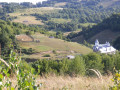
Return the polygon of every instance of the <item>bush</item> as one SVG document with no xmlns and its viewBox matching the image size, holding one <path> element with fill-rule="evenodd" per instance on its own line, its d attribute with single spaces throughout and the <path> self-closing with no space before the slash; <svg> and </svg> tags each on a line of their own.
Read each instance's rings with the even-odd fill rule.
<svg viewBox="0 0 120 90">
<path fill-rule="evenodd" d="M 29 54 L 31 54 L 35 53 L 35 50 L 31 48 L 27 49 L 22 49 L 22 53 Z"/>
<path fill-rule="evenodd" d="M 6 88 L 8 90 L 16 90 L 14 89 L 18 88 L 18 90 L 25 90 L 23 89 L 28 90 L 36 90 L 40 89 L 39 85 L 36 85 L 35 78 L 36 80 L 35 76 L 36 74 L 34 69 L 29 67 L 28 64 L 25 62 L 21 62 L 21 60 L 17 55 L 15 52 L 11 51 L 11 52 L 8 62 L 6 62 L 0 58 L 1 61 L 0 62 L 1 65 L 0 66 L 3 66 L 1 67 L 0 68 L 0 90 L 2 90 Z M 13 72 L 15 76 L 13 77 L 17 77 L 17 83 L 14 85 L 15 87 L 10 86 L 12 85 L 12 83 L 10 79 L 10 74 L 12 75 Z M 4 79 L 7 78 L 7 80 Z M 6 66 L 3 65 L 5 64 Z"/>
<path fill-rule="evenodd" d="M 47 54 L 42 57 L 51 57 L 49 56 L 51 55 Z"/>
<path fill-rule="evenodd" d="M 56 54 L 56 52 L 57 51 L 53 50 L 53 53 Z"/>
<path fill-rule="evenodd" d="M 85 63 L 83 59 L 84 58 L 77 56 L 79 57 L 74 58 L 76 59 L 71 60 L 65 59 L 61 61 L 47 60 L 43 59 L 45 60 L 40 60 L 33 63 L 32 66 L 40 75 L 44 74 L 53 73 L 60 75 L 67 75 L 65 74 L 72 75 L 85 75 Z"/>
<path fill-rule="evenodd" d="M 25 31 L 26 35 L 31 35 L 32 34 L 31 31 L 26 31 L 26 33 Z"/>
<path fill-rule="evenodd" d="M 111 90 L 120 90 L 120 71 L 116 71 L 116 72 L 113 77 L 112 81 L 114 82 L 114 85 L 109 88 Z"/>
</svg>

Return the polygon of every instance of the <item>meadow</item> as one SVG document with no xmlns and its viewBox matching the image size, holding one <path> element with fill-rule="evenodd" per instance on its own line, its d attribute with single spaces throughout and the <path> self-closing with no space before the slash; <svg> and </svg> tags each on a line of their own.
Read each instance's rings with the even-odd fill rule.
<svg viewBox="0 0 120 90">
<path fill-rule="evenodd" d="M 45 14 L 54 13 L 62 9 L 62 8 L 47 7 L 42 7 L 40 8 L 32 8 L 24 9 L 20 9 L 13 13 L 9 13 L 10 16 L 13 17 L 18 17 L 15 19 L 11 21 L 16 22 L 17 22 L 29 25 L 30 24 L 44 25 L 44 22 L 43 24 L 41 20 L 35 20 L 38 19 L 34 16 L 29 15 L 31 14 L 35 14 L 33 13 L 42 14 L 42 15 Z M 23 22 L 26 21 L 28 22 Z"/>
<path fill-rule="evenodd" d="M 76 77 L 64 76 L 59 76 L 51 75 L 49 76 L 45 76 L 41 77 L 43 76 L 38 76 L 36 79 L 36 83 L 38 84 L 42 83 L 41 84 L 40 90 L 109 90 L 109 87 L 113 85 L 113 83 L 111 79 L 112 79 L 112 76 L 103 76 L 103 81 L 100 79 L 96 77 L 86 77 L 80 76 Z M 14 83 L 11 85 L 15 86 L 13 85 L 18 81 L 14 78 L 11 78 L 11 81 Z"/>
<path fill-rule="evenodd" d="M 74 55 L 76 53 L 85 54 L 87 54 L 93 51 L 89 48 L 81 44 L 80 44 L 73 42 L 69 42 L 59 39 L 53 38 L 49 38 L 49 37 L 42 34 L 36 33 L 37 34 L 33 34 L 32 36 L 35 40 L 39 40 L 40 41 L 39 43 L 35 42 L 20 42 L 20 46 L 25 49 L 27 49 L 31 48 L 36 51 L 36 53 L 28 56 L 29 55 L 25 55 L 25 57 L 38 58 L 40 58 L 46 54 L 50 54 L 51 56 L 51 57 L 55 58 L 53 57 L 57 57 L 61 54 L 63 56 L 65 56 L 69 54 L 73 54 Z M 53 50 L 56 51 L 56 54 L 53 54 Z"/>
</svg>

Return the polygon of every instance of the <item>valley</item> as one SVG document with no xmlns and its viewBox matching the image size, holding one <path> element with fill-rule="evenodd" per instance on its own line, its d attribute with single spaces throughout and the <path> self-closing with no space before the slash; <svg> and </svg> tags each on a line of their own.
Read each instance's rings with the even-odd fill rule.
<svg viewBox="0 0 120 90">
<path fill-rule="evenodd" d="M 39 2 L 35 4 L 29 2 L 25 2 L 17 3 L 16 2 L 10 3 L 4 2 L 0 2 L 0 90 L 120 90 L 120 80 L 120 0 L 49 0 L 47 1 Z"/>
</svg>

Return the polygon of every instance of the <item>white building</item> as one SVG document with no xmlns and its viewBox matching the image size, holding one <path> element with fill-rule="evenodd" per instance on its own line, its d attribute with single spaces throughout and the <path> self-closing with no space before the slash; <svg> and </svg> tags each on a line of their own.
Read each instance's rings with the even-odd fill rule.
<svg viewBox="0 0 120 90">
<path fill-rule="evenodd" d="M 76 56 L 68 55 L 67 54 L 67 58 L 70 59 L 74 59 L 75 57 Z"/>
<path fill-rule="evenodd" d="M 93 51 L 95 52 L 106 53 L 107 55 L 107 53 L 111 54 L 115 54 L 116 50 L 115 48 L 111 46 L 109 42 L 107 42 L 104 44 L 99 44 L 99 41 L 97 40 L 96 39 L 95 44 L 93 47 Z"/>
</svg>

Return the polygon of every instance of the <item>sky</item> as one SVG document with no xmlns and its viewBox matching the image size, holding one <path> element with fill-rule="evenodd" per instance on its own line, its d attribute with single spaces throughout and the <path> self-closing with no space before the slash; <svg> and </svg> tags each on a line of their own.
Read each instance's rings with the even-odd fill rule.
<svg viewBox="0 0 120 90">
<path fill-rule="evenodd" d="M 0 0 L 0 2 L 9 2 L 7 3 L 14 2 L 20 3 L 23 2 L 33 2 L 31 3 L 36 4 L 37 2 L 48 1 L 46 0 Z"/>
</svg>

